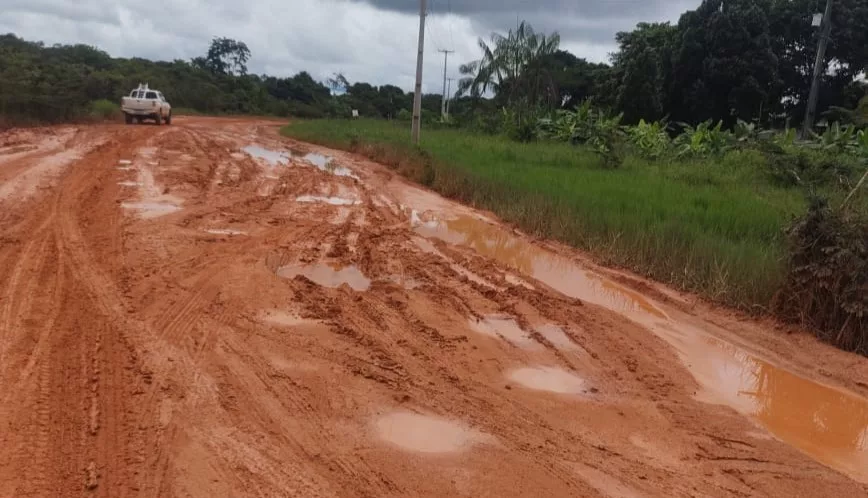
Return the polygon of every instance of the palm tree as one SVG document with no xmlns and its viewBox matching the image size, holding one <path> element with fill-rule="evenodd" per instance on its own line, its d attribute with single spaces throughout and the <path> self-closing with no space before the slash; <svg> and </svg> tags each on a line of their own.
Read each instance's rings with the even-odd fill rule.
<svg viewBox="0 0 868 498">
<path fill-rule="evenodd" d="M 549 35 L 536 33 L 530 24 L 524 21 L 514 30 L 510 29 L 506 36 L 493 32 L 488 43 L 480 37 L 478 43 L 483 55 L 481 59 L 461 65 L 459 70 L 464 77 L 459 81 L 458 96 L 469 93 L 472 97 L 480 97 L 490 90 L 496 94 L 501 92 L 508 84 L 514 92 L 522 80 L 537 81 L 545 70 L 538 62 L 544 57 L 555 53 L 559 49 L 560 37 L 556 32 Z"/>
</svg>

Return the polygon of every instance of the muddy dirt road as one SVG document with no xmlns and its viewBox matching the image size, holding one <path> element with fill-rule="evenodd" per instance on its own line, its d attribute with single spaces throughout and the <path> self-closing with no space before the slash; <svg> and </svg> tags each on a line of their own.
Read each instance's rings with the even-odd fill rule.
<svg viewBox="0 0 868 498">
<path fill-rule="evenodd" d="M 474 211 L 404 182 L 380 165 L 279 139 L 275 122 L 180 118 L 170 127 L 114 125 L 10 131 L 0 138 L 0 496 L 270 497 L 545 496 L 557 497 L 868 496 L 868 364 L 864 359 L 819 345 L 810 337 L 743 320 L 647 282 L 591 266 L 572 250 L 527 238 Z"/>
</svg>

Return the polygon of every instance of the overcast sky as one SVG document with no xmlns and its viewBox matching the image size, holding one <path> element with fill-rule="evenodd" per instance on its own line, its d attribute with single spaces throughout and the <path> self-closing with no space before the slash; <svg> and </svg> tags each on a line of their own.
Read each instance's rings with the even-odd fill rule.
<svg viewBox="0 0 868 498">
<path fill-rule="evenodd" d="M 186 59 L 205 54 L 211 37 L 223 36 L 245 41 L 252 52 L 249 71 L 286 77 L 304 69 L 321 81 L 339 70 L 352 82 L 365 81 L 374 84 L 393 83 L 407 90 L 413 87 L 418 29 L 419 0 L 0 0 L 0 33 L 12 32 L 28 40 L 55 43 L 83 43 L 97 46 L 115 56 L 171 60 Z M 614 33 L 630 29 L 639 21 L 676 21 L 683 11 L 697 7 L 701 0 L 430 0 L 425 53 L 425 92 L 442 92 L 443 57 L 436 49 L 456 50 L 450 57 L 449 76 L 457 76 L 457 64 L 478 58 L 476 40 L 480 35 L 487 39 L 492 31 L 506 32 L 521 18 L 530 22 L 537 31 L 559 31 L 563 48 L 592 61 L 605 61 L 614 49 Z"/>
</svg>

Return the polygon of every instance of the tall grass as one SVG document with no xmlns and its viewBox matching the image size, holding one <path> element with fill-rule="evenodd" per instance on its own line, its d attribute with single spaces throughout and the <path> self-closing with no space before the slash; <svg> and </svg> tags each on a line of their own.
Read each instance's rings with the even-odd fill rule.
<svg viewBox="0 0 868 498">
<path fill-rule="evenodd" d="M 720 160 L 650 161 L 629 155 L 620 169 L 604 169 L 599 157 L 590 151 L 560 143 L 516 143 L 503 138 L 447 129 L 424 131 L 421 150 L 409 145 L 409 130 L 404 126 L 382 121 L 298 121 L 282 129 L 284 134 L 305 141 L 358 152 L 399 169 L 403 174 L 449 197 L 496 213 L 503 219 L 535 235 L 557 239 L 590 252 L 603 263 L 617 265 L 731 305 L 754 311 L 766 307 L 785 278 L 785 247 L 783 229 L 795 215 L 805 211 L 805 199 L 797 189 L 774 186 L 764 177 L 763 156 L 753 151 L 732 151 Z"/>
</svg>

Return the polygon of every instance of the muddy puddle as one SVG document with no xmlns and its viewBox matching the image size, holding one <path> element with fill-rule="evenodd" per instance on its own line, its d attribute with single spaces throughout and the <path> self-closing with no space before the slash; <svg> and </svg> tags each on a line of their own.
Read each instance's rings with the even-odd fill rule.
<svg viewBox="0 0 868 498">
<path fill-rule="evenodd" d="M 305 152 L 297 150 L 283 151 L 279 151 L 267 148 L 257 144 L 251 144 L 241 149 L 242 151 L 254 158 L 263 160 L 271 166 L 286 165 L 290 164 L 293 158 L 299 159 L 315 167 L 320 170 L 336 176 L 340 176 L 352 178 L 358 180 L 360 179 L 352 170 L 344 166 L 339 165 L 332 157 L 313 152 Z"/>
<path fill-rule="evenodd" d="M 205 229 L 204 232 L 215 235 L 221 235 L 232 236 L 247 235 L 247 232 L 231 229 Z"/>
<path fill-rule="evenodd" d="M 561 350 L 574 351 L 582 349 L 569 338 L 562 328 L 552 324 L 546 324 L 534 328 L 538 332 L 549 341 L 552 345 Z"/>
<path fill-rule="evenodd" d="M 283 165 L 288 165 L 292 156 L 291 154 L 287 152 L 277 151 L 263 147 L 259 145 L 252 144 L 243 148 L 242 150 L 249 155 L 254 158 L 263 160 L 272 166 Z"/>
<path fill-rule="evenodd" d="M 467 427 L 460 423 L 437 417 L 408 412 L 396 412 L 379 417 L 374 423 L 377 434 L 381 439 L 397 446 L 406 451 L 425 453 L 449 453 L 463 451 L 476 444 L 487 442 L 491 437 Z"/>
<path fill-rule="evenodd" d="M 324 203 L 337 206 L 348 206 L 361 204 L 361 202 L 357 200 L 338 197 L 330 197 L 320 196 L 304 195 L 296 198 L 296 202 L 309 203 Z"/>
<path fill-rule="evenodd" d="M 351 169 L 338 165 L 331 157 L 312 152 L 303 155 L 302 158 L 309 163 L 321 170 L 337 176 L 341 176 L 353 178 L 358 180 L 359 178 Z"/>
<path fill-rule="evenodd" d="M 268 310 L 260 313 L 260 318 L 265 322 L 269 324 L 284 327 L 295 327 L 320 323 L 316 320 L 301 318 L 298 313 L 282 310 Z"/>
<path fill-rule="evenodd" d="M 523 330 L 513 318 L 505 316 L 491 315 L 479 320 L 470 320 L 469 323 L 471 329 L 476 332 L 491 337 L 503 339 L 517 347 L 524 349 L 538 349 L 542 346 L 534 340 L 527 332 Z"/>
<path fill-rule="evenodd" d="M 142 218 L 152 218 L 162 216 L 173 213 L 181 209 L 178 205 L 169 203 L 151 202 L 125 202 L 120 204 L 122 208 L 134 211 Z"/>
<path fill-rule="evenodd" d="M 514 370 L 508 376 L 509 379 L 529 389 L 564 394 L 580 394 L 584 392 L 586 388 L 585 381 L 579 377 L 562 369 L 555 367 L 527 367 Z"/>
<path fill-rule="evenodd" d="M 325 263 L 319 263 L 315 264 L 300 264 L 290 265 L 279 268 L 276 272 L 278 276 L 289 279 L 292 279 L 299 275 L 305 277 L 319 285 L 331 288 L 337 288 L 343 285 L 347 285 L 354 290 L 359 291 L 367 291 L 370 287 L 371 282 L 356 266 L 348 266 L 342 268 Z"/>
<path fill-rule="evenodd" d="M 414 230 L 420 235 L 471 248 L 480 254 L 497 261 L 564 294 L 614 311 L 647 328 L 670 344 L 703 388 L 696 396 L 706 402 L 727 405 L 755 420 L 776 438 L 801 450 L 818 461 L 841 471 L 862 482 L 868 482 L 868 400 L 855 394 L 833 388 L 799 376 L 775 366 L 731 344 L 711 337 L 715 326 L 667 307 L 584 268 L 574 261 L 533 245 L 507 230 L 470 216 L 447 220 L 424 219 L 417 214 L 410 217 Z M 508 325 L 505 333 L 496 332 L 509 340 L 525 340 Z M 475 325 L 474 330 L 491 333 L 499 323 Z"/>
</svg>

